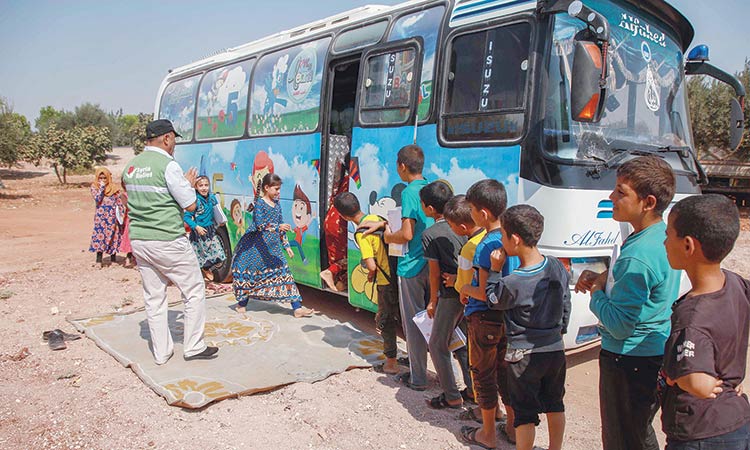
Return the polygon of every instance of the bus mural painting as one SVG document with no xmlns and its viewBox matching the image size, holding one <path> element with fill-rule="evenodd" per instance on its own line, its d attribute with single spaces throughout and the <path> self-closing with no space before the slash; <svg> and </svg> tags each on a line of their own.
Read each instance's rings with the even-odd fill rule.
<svg viewBox="0 0 750 450">
<path fill-rule="evenodd" d="M 746 94 L 736 78 L 707 63 L 707 50 L 702 45 L 687 53 L 695 34 L 689 20 L 664 0 L 502 1 L 477 3 L 454 0 L 415 0 L 391 7 L 368 5 L 249 43 L 170 71 L 156 96 L 155 117 L 171 119 L 181 136 L 174 155 L 183 167 L 197 166 L 201 159 L 230 220 L 227 254 L 251 221 L 247 206 L 252 204 L 257 183 L 266 173 L 275 172 L 284 180 L 279 200 L 297 229 L 287 235 L 300 246 L 288 263 L 297 282 L 314 287 L 339 289 L 353 306 L 375 312 L 377 308 L 358 270 L 361 255 L 347 227 L 335 222 L 331 203 L 334 193 L 348 190 L 373 212 L 385 216 L 398 209 L 396 153 L 405 145 L 415 143 L 425 151 L 424 175 L 429 181 L 445 179 L 461 194 L 478 179 L 493 178 L 505 184 L 509 204 L 531 204 L 551 222 L 538 245 L 541 252 L 559 258 L 574 276 L 585 269 L 607 270 L 614 247 L 625 237 L 611 215 L 608 199 L 618 166 L 640 154 L 657 154 L 672 167 L 678 180 L 675 201 L 700 192 L 705 175 L 695 156 L 687 99 L 687 75 L 706 74 L 730 85 L 736 94 L 730 141 L 738 144 L 744 124 L 740 109 Z M 565 343 L 569 349 L 597 338 L 597 320 L 588 309 L 588 298 L 572 292 L 573 307 Z M 320 273 L 341 264 L 342 281 L 323 282 Z"/>
</svg>

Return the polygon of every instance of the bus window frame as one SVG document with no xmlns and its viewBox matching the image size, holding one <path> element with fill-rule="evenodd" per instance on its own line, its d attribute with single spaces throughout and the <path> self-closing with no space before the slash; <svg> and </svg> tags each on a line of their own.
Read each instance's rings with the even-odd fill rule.
<svg viewBox="0 0 750 450">
<path fill-rule="evenodd" d="M 267 49 L 263 52 L 257 54 L 257 61 L 253 68 L 252 75 L 249 81 L 248 102 L 248 120 L 244 134 L 249 139 L 280 136 L 303 135 L 321 132 L 323 119 L 322 112 L 322 104 L 323 96 L 327 83 L 327 68 L 332 55 L 331 50 L 336 34 L 332 31 L 307 40 L 300 41 L 289 45 L 275 47 Z M 265 57 L 271 54 L 295 47 L 301 46 L 305 44 L 321 40 L 330 38 L 322 64 L 323 69 L 322 74 L 320 96 L 318 111 L 318 122 L 316 127 L 311 130 L 292 132 L 264 134 L 250 134 L 249 131 L 250 124 L 251 102 L 253 91 L 253 84 L 256 75 L 258 63 Z"/>
<path fill-rule="evenodd" d="M 392 16 L 388 14 L 374 17 L 362 22 L 354 24 L 342 29 L 335 31 L 331 44 L 328 55 L 331 56 L 330 60 L 344 58 L 348 55 L 353 54 L 357 54 L 366 51 L 366 49 L 382 44 L 391 31 L 394 21 Z M 383 34 L 378 41 L 340 51 L 334 51 L 334 43 L 341 35 L 353 30 L 370 26 L 383 21 L 387 22 Z"/>
<path fill-rule="evenodd" d="M 193 128 L 192 135 L 190 140 L 185 140 L 180 142 L 176 142 L 176 145 L 194 143 L 196 138 L 196 125 L 198 98 L 200 89 L 200 85 L 207 72 L 206 70 L 202 70 L 193 73 L 189 73 L 169 81 L 162 91 L 159 101 L 159 109 L 155 120 L 160 118 L 163 105 L 163 100 L 167 90 L 172 84 L 186 80 L 195 77 L 198 79 L 194 101 L 195 101 L 195 105 L 193 113 Z"/>
<path fill-rule="evenodd" d="M 197 123 L 198 103 L 200 95 L 200 89 L 206 76 L 210 73 L 216 70 L 238 64 L 254 60 L 248 79 L 248 93 L 246 102 L 247 114 L 251 111 L 249 110 L 251 101 L 250 91 L 253 75 L 259 59 L 256 55 L 252 55 L 239 60 L 234 60 L 228 63 L 225 63 L 208 68 L 203 71 L 198 88 L 194 118 L 194 130 L 197 131 Z M 190 143 L 224 142 L 245 139 L 248 137 L 248 133 L 247 126 L 245 126 L 242 135 L 230 137 L 197 139 L 197 132 L 194 132 L 194 138 Z"/>
<path fill-rule="evenodd" d="M 405 17 L 411 15 L 434 8 L 442 6 L 445 9 L 439 25 L 436 44 L 432 83 L 433 83 L 432 95 L 433 101 L 431 101 L 426 117 L 416 124 L 422 125 L 435 122 L 437 117 L 436 114 L 437 107 L 436 102 L 440 100 L 440 88 L 442 84 L 441 79 L 440 72 L 442 60 L 444 56 L 444 45 L 447 41 L 445 31 L 450 18 L 450 4 L 446 1 L 439 2 L 422 5 L 419 7 L 403 11 L 393 16 L 389 27 L 384 37 L 389 38 L 396 23 Z M 424 65 L 424 60 L 422 60 L 420 68 Z M 412 36 L 411 38 L 422 37 L 420 36 Z M 422 80 L 420 72 L 420 85 Z M 424 48 L 422 57 L 424 59 Z M 395 41 L 384 41 L 387 42 L 397 42 Z"/>
<path fill-rule="evenodd" d="M 474 147 L 509 146 L 517 145 L 523 142 L 526 138 L 530 128 L 529 122 L 534 104 L 533 94 L 535 86 L 536 68 L 538 61 L 537 47 L 538 37 L 538 24 L 533 13 L 523 13 L 456 29 L 449 33 L 444 40 L 443 56 L 440 67 L 440 108 L 437 114 L 437 136 L 439 145 L 451 148 Z M 525 22 L 530 27 L 528 49 L 528 64 L 525 87 L 524 105 L 520 108 L 512 108 L 490 111 L 482 113 L 477 112 L 461 113 L 446 113 L 446 104 L 448 96 L 448 75 L 450 71 L 450 56 L 455 39 L 461 36 L 489 30 L 496 28 L 511 26 Z M 445 117 L 503 114 L 513 114 L 521 112 L 524 117 L 523 127 L 518 137 L 511 139 L 478 140 L 470 139 L 457 141 L 447 139 L 445 135 Z"/>
<path fill-rule="evenodd" d="M 421 73 L 423 53 L 423 40 L 421 36 L 417 36 L 395 41 L 387 42 L 370 48 L 362 54 L 360 61 L 360 70 L 358 82 L 358 93 L 355 108 L 355 125 L 364 128 L 385 128 L 401 126 L 414 123 L 415 115 L 417 111 L 416 105 L 419 79 L 421 79 Z M 369 72 L 367 64 L 370 58 L 390 53 L 407 50 L 412 48 L 415 52 L 415 60 L 412 72 L 420 74 L 412 77 L 412 88 L 408 105 L 409 113 L 403 121 L 370 123 L 362 121 L 361 114 L 363 110 L 362 103 L 366 93 L 365 80 Z M 393 108 L 379 107 L 377 108 L 364 108 L 365 111 L 386 111 L 400 109 L 402 108 Z"/>
</svg>

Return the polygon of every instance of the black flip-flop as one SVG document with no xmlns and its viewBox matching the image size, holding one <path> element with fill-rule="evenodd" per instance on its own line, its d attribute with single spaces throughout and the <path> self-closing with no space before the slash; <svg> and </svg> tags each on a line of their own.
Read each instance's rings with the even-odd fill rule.
<svg viewBox="0 0 750 450">
<path fill-rule="evenodd" d="M 480 412 L 479 417 L 476 412 L 480 408 L 467 408 L 460 413 L 458 417 L 459 420 L 471 420 L 481 424 L 483 423 L 483 419 Z M 506 422 L 506 418 L 504 417 L 502 418 L 496 418 L 495 421 L 496 426 L 500 426 L 500 425 L 504 426 Z"/>
<path fill-rule="evenodd" d="M 463 405 L 462 404 L 456 405 L 452 405 L 448 403 L 446 398 L 445 393 L 442 393 L 438 396 L 426 401 L 429 407 L 433 409 L 447 409 L 445 408 L 454 409 L 461 409 Z"/>
<path fill-rule="evenodd" d="M 410 372 L 405 372 L 395 377 L 396 381 L 412 390 L 419 391 L 425 391 L 427 388 L 427 386 L 417 386 L 412 384 L 410 380 Z"/>
<path fill-rule="evenodd" d="M 465 402 L 469 402 L 475 404 L 476 404 L 476 402 L 474 396 L 469 394 L 469 388 L 466 388 L 462 390 L 461 389 L 460 393 L 462 397 Z"/>
<path fill-rule="evenodd" d="M 62 332 L 57 330 L 53 330 L 48 336 L 48 346 L 53 350 L 63 350 L 67 348 Z"/>
<path fill-rule="evenodd" d="M 461 438 L 467 443 L 471 445 L 476 445 L 488 450 L 495 450 L 497 447 L 491 447 L 477 440 L 476 439 L 476 434 L 480 427 L 463 426 L 460 431 Z"/>
<path fill-rule="evenodd" d="M 50 336 L 54 332 L 56 332 L 62 335 L 62 336 L 65 341 L 70 341 L 77 340 L 81 338 L 81 334 L 75 334 L 67 333 L 59 329 L 54 329 L 56 330 L 44 331 L 42 337 L 44 341 L 48 341 Z"/>
<path fill-rule="evenodd" d="M 497 424 L 497 430 L 502 437 L 508 442 L 514 445 L 516 444 L 516 440 L 512 439 L 508 433 L 507 434 L 506 428 L 507 420 L 503 420 Z"/>
</svg>

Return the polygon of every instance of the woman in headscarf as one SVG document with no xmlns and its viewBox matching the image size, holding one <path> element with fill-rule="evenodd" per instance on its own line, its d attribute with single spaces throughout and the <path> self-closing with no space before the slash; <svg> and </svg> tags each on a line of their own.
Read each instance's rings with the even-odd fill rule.
<svg viewBox="0 0 750 450">
<path fill-rule="evenodd" d="M 120 197 L 118 187 L 113 183 L 111 172 L 105 168 L 97 168 L 94 180 L 90 187 L 91 193 L 96 205 L 92 237 L 89 251 L 96 253 L 96 263 L 103 266 L 102 257 L 104 253 L 111 254 L 111 262 L 116 262 L 116 254 L 120 245 L 121 233 L 119 229 L 117 216 L 119 208 L 120 215 L 125 212 Z"/>
</svg>

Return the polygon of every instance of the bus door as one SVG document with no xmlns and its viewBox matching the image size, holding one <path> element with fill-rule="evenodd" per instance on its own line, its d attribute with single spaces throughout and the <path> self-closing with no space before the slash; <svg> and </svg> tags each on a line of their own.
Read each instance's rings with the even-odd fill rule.
<svg viewBox="0 0 750 450">
<path fill-rule="evenodd" d="M 327 119 L 323 128 L 323 140 L 321 160 L 323 178 L 321 185 L 320 215 L 322 228 L 321 239 L 321 275 L 323 288 L 346 295 L 347 289 L 347 223 L 338 214 L 332 206 L 333 197 L 348 190 L 349 171 L 355 108 L 360 65 L 359 54 L 353 57 L 332 61 L 329 67 L 329 105 Z"/>
</svg>

